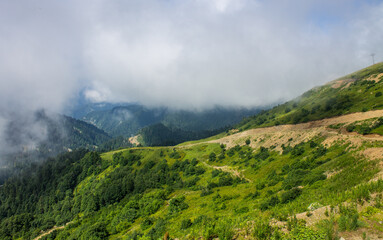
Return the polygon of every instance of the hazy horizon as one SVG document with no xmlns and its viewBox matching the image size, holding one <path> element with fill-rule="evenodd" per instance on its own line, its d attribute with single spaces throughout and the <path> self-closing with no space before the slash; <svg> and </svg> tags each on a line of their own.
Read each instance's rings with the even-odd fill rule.
<svg viewBox="0 0 383 240">
<path fill-rule="evenodd" d="M 374 0 L 306 1 L 223 0 L 111 1 L 104 0 L 59 2 L 43 0 L 38 2 L 5 0 L 0 2 L 0 84 L 0 139 L 4 139 L 4 133 L 15 116 L 28 119 L 30 113 L 40 109 L 60 113 L 74 105 L 79 96 L 93 102 L 136 102 L 153 107 L 164 106 L 177 109 L 208 109 L 218 105 L 228 107 L 252 107 L 269 105 L 291 99 L 311 88 L 372 64 L 371 54 L 375 53 L 375 62 L 383 60 L 383 2 Z"/>
</svg>

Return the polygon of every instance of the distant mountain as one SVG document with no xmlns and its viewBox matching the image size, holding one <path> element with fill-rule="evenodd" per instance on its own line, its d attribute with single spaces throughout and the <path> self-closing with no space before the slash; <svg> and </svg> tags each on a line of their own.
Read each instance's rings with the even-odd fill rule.
<svg viewBox="0 0 383 240">
<path fill-rule="evenodd" d="M 142 142 L 140 143 L 146 146 L 167 146 L 176 145 L 183 142 L 187 141 L 200 139 L 209 137 L 217 134 L 223 131 L 224 129 L 194 131 L 184 130 L 177 128 L 173 128 L 167 127 L 161 123 L 159 123 L 142 128 L 139 132 L 139 136 Z"/>
<path fill-rule="evenodd" d="M 83 121 L 79 120 L 63 115 L 56 115 L 54 118 L 50 117 L 43 112 L 36 113 L 36 121 L 40 121 L 42 124 L 47 126 L 48 131 L 46 140 L 40 143 L 40 146 L 43 146 L 54 149 L 68 149 L 85 148 L 93 150 L 103 143 L 111 139 L 111 138 L 107 133 L 100 129 L 90 124 Z"/>
<path fill-rule="evenodd" d="M 100 148 L 107 150 L 111 150 L 110 146 L 116 146 L 116 143 L 110 144 L 112 139 L 108 134 L 94 126 L 83 121 L 72 118 L 64 115 L 56 114 L 48 114 L 42 110 L 34 113 L 34 114 L 27 123 L 16 119 L 8 124 L 9 134 L 7 134 L 7 144 L 12 146 L 14 150 L 7 154 L 0 155 L 0 183 L 13 174 L 21 171 L 31 164 L 46 160 L 46 158 L 57 155 L 58 153 L 71 151 L 75 149 L 82 148 L 90 150 L 97 150 Z M 38 126 L 38 131 L 31 131 L 32 128 L 36 128 Z M 124 141 L 116 139 L 120 144 Z M 123 146 L 130 146 L 126 142 Z M 36 132 L 41 135 L 36 137 Z M 24 138 L 28 138 L 27 142 Z"/>
<path fill-rule="evenodd" d="M 92 112 L 109 110 L 115 107 L 122 106 L 128 106 L 133 104 L 125 103 L 111 103 L 107 102 L 93 103 L 87 102 L 84 100 L 79 100 L 79 102 L 76 107 L 75 107 L 70 111 L 69 111 L 65 114 L 68 115 L 74 118 L 79 119 L 83 118 L 83 117 Z"/>
<path fill-rule="evenodd" d="M 0 187 L 0 239 L 113 239 L 349 239 L 382 239 L 383 187 L 383 64 L 380 63 L 310 91 L 298 98 L 243 121 L 237 128 L 212 137 L 171 147 L 146 147 L 123 149 L 102 154 L 78 150 L 60 155 L 40 165 L 33 165 L 21 174 L 10 179 Z M 140 130 L 153 145 L 164 140 L 176 140 L 193 131 L 171 128 L 160 123 Z"/>
<path fill-rule="evenodd" d="M 130 137 L 137 134 L 141 128 L 160 123 L 170 129 L 179 129 L 183 131 L 191 131 L 195 132 L 206 131 L 211 131 L 223 128 L 237 123 L 245 117 L 253 115 L 259 112 L 261 110 L 254 108 L 250 109 L 242 108 L 231 108 L 217 107 L 209 110 L 197 111 L 175 110 L 164 108 L 150 108 L 138 104 L 134 104 L 127 106 L 117 106 L 107 110 L 96 110 L 89 113 L 80 119 L 92 124 L 103 130 L 113 137 L 120 136 Z"/>
</svg>

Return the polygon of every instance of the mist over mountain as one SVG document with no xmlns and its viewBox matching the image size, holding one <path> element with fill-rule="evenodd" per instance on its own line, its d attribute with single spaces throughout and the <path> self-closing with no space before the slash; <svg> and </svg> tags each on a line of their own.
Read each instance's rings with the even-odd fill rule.
<svg viewBox="0 0 383 240">
<path fill-rule="evenodd" d="M 0 186 L 0 238 L 8 240 L 16 238 L 25 239 L 161 239 L 189 237 L 195 239 L 342 239 L 381 239 L 382 234 L 381 223 L 383 208 L 382 200 L 383 186 L 383 63 L 381 62 L 308 91 L 296 98 L 253 116 L 246 118 L 234 128 L 214 136 L 173 146 L 123 148 L 103 153 L 79 149 L 50 158 L 43 164 L 34 164 L 22 169 Z M 147 145 L 174 144 L 187 139 L 203 137 L 195 132 L 167 127 L 161 123 L 141 128 L 142 137 Z M 158 112 L 136 105 L 128 107 L 116 107 L 109 111 L 121 120 L 135 118 L 142 111 L 144 116 L 154 116 Z M 203 116 L 220 116 L 221 109 L 201 114 L 180 112 L 182 116 L 199 120 Z M 62 122 L 76 123 L 75 132 L 82 133 L 86 128 L 80 128 L 81 123 L 99 133 L 104 133 L 86 123 L 66 117 Z M 36 122 L 46 122 L 49 127 L 52 119 L 41 110 L 34 115 Z M 61 134 L 55 127 L 52 136 Z M 191 123 L 183 121 L 185 126 L 192 127 Z M 91 136 L 90 141 L 96 137 L 85 133 L 84 137 Z M 110 145 L 114 145 L 114 139 L 110 139 Z"/>
<path fill-rule="evenodd" d="M 171 129 L 180 129 L 186 131 L 191 131 L 198 132 L 208 130 L 215 130 L 230 126 L 239 122 L 244 118 L 259 112 L 261 108 L 237 108 L 217 107 L 205 110 L 196 111 L 188 110 L 176 110 L 163 107 L 158 108 L 148 107 L 138 104 L 114 106 L 110 105 L 110 109 L 106 109 L 95 110 L 90 112 L 80 119 L 92 124 L 108 133 L 110 135 L 115 137 L 120 136 L 130 137 L 136 135 L 142 128 L 160 123 Z"/>
<path fill-rule="evenodd" d="M 79 95 L 83 94 L 87 100 L 97 103 L 137 102 L 151 108 L 167 108 L 190 111 L 211 109 L 215 106 L 252 108 L 281 102 L 315 86 L 372 63 L 371 53 L 375 53 L 375 61 L 382 59 L 382 2 L 373 0 L 365 1 L 352 0 L 348 1 L 298 1 L 291 3 L 280 1 L 243 0 L 131 1 L 124 2 L 99 0 L 87 1 L 52 2 L 43 0 L 36 3 L 5 0 L 0 3 L 0 72 L 0 152 L 9 151 L 9 147 L 3 144 L 7 137 L 6 131 L 15 118 L 29 129 L 24 141 L 27 145 L 41 138 L 40 126 L 29 119 L 35 111 L 44 110 L 63 114 L 75 104 Z"/>
</svg>

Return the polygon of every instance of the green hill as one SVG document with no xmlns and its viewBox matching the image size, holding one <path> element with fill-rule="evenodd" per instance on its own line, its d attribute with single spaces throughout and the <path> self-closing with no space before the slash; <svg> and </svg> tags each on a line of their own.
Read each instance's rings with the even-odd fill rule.
<svg viewBox="0 0 383 240">
<path fill-rule="evenodd" d="M 260 111 L 257 109 L 252 109 L 238 108 L 240 109 L 230 108 L 216 107 L 212 109 L 197 111 L 174 110 L 163 108 L 150 108 L 136 104 L 132 104 L 128 106 L 116 106 L 111 109 L 92 111 L 80 119 L 92 124 L 105 131 L 111 136 L 117 137 L 118 136 L 130 137 L 137 134 L 144 127 L 151 127 L 152 125 L 161 124 L 172 130 L 179 130 L 192 132 L 215 131 L 231 125 L 236 124 L 241 121 L 244 117 L 250 116 Z M 188 137 L 187 133 L 183 138 Z M 158 136 L 159 138 L 164 136 Z"/>
<path fill-rule="evenodd" d="M 248 118 L 241 122 L 237 127 L 242 130 L 251 128 L 277 125 L 284 124 L 294 124 L 316 120 L 355 112 L 359 112 L 379 109 L 383 109 L 383 80 L 382 82 L 383 63 L 379 63 L 367 68 L 366 68 L 333 81 L 325 85 L 311 89 L 299 97 L 276 107 L 268 111 L 264 111 L 257 115 Z"/>
<path fill-rule="evenodd" d="M 234 129 L 213 138 L 186 143 L 172 147 L 149 147 L 125 149 L 101 154 L 95 152 L 77 151 L 52 158 L 43 165 L 33 167 L 23 175 L 10 179 L 0 187 L 0 239 L 32 239 L 42 235 L 42 231 L 54 230 L 40 239 L 242 239 L 354 239 L 383 239 L 383 201 L 383 170 L 381 162 L 383 158 L 383 138 L 380 134 L 383 123 L 383 111 L 381 106 L 382 64 L 378 64 L 305 93 L 302 97 L 264 112 L 247 120 Z M 299 124 L 281 125 L 295 122 Z"/>
</svg>

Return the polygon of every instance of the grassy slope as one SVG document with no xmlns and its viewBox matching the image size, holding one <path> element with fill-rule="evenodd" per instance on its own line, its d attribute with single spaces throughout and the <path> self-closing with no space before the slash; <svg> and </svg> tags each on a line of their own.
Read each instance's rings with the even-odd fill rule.
<svg viewBox="0 0 383 240">
<path fill-rule="evenodd" d="M 372 213 L 360 215 L 358 225 L 369 234 L 380 236 L 382 230 L 377 222 L 383 221 L 383 212 L 378 197 L 371 198 L 371 194 L 383 192 L 383 181 L 369 182 L 380 171 L 379 160 L 366 158 L 362 153 L 367 148 L 383 148 L 383 141 L 363 140 L 360 145 L 340 140 L 325 147 L 326 136 L 315 135 L 305 141 L 266 148 L 252 148 L 243 141 L 240 146 L 223 150 L 219 144 L 201 141 L 197 144 L 186 143 L 176 147 L 139 148 L 120 150 L 126 158 L 132 154 L 140 156 L 140 161 L 136 160 L 130 168 L 139 172 L 149 161 L 154 161 L 157 167 L 165 159 L 170 168 L 178 161 L 184 162 L 195 158 L 198 162 L 197 167 L 204 168 L 205 172 L 198 176 L 199 180 L 193 184 L 170 188 L 165 184 L 158 188 L 150 189 L 139 195 L 140 199 L 158 200 L 162 203 L 153 213 L 142 215 L 131 221 L 126 220 L 124 209 L 134 202 L 135 196 L 127 196 L 121 200 L 92 212 L 81 211 L 69 226 L 56 233 L 57 239 L 80 239 L 90 228 L 97 232 L 98 223 L 104 223 L 110 239 L 132 239 L 134 232 L 145 235 L 141 238 L 152 236 L 163 236 L 165 232 L 169 232 L 171 237 L 185 238 L 202 237 L 207 240 L 216 237 L 223 239 L 231 239 L 235 233 L 239 238 L 249 235 L 253 238 L 269 239 L 268 231 L 284 235 L 277 227 L 272 228 L 267 224 L 271 218 L 286 225 L 290 216 L 305 211 L 311 203 L 318 203 L 323 206 L 336 206 L 345 202 L 360 204 L 375 204 Z M 376 93 L 383 90 L 383 80 L 373 85 L 371 81 L 363 81 L 366 77 L 383 72 L 383 64 L 379 63 L 366 70 L 360 71 L 339 80 L 352 78 L 358 80 L 346 88 L 333 88 L 328 84 L 305 93 L 301 98 L 286 103 L 247 120 L 237 127 L 241 130 L 251 128 L 269 126 L 285 123 L 301 122 L 365 110 L 379 109 L 383 108 L 382 96 L 375 97 Z M 97 192 L 102 186 L 115 178 L 114 173 L 126 167 L 113 164 L 113 156 L 116 152 L 102 154 L 103 165 L 108 166 L 100 173 L 89 176 L 78 185 L 74 192 L 74 198 Z M 305 239 L 301 234 L 308 234 L 324 237 L 327 227 L 311 226 L 313 230 L 290 222 L 293 231 L 284 237 L 295 239 Z M 237 175 L 244 181 L 217 187 L 212 186 L 227 174 L 226 171 L 235 179 Z M 172 200 L 184 195 L 188 207 L 171 212 Z M 345 217 L 338 213 L 334 213 L 335 229 L 341 230 Z M 184 170 L 177 170 L 185 184 L 197 177 L 196 175 L 187 175 Z M 301 190 L 288 201 L 282 202 L 286 195 L 297 187 Z M 217 173 L 216 168 L 225 170 Z M 283 153 L 276 150 L 283 147 Z M 260 228 L 266 235 L 260 234 Z M 267 219 L 259 224 L 260 219 Z M 279 203 L 271 200 L 279 199 Z"/>
<path fill-rule="evenodd" d="M 319 87 L 314 88 L 308 91 L 301 96 L 291 101 L 287 102 L 261 114 L 248 118 L 237 126 L 241 130 L 257 127 L 271 126 L 281 124 L 285 124 L 305 122 L 357 112 L 379 109 L 383 109 L 383 96 L 375 96 L 379 92 L 383 92 L 383 81 L 376 82 L 368 79 L 374 78 L 383 72 L 383 63 L 379 63 L 351 74 Z M 378 77 L 381 81 L 383 76 Z"/>
<path fill-rule="evenodd" d="M 246 228 L 246 223 L 259 218 L 259 216 L 272 217 L 285 221 L 289 215 L 304 212 L 311 203 L 318 202 L 322 205 L 335 205 L 348 201 L 356 200 L 360 197 L 359 193 L 354 191 L 354 187 L 363 183 L 367 183 L 378 171 L 376 167 L 377 162 L 358 157 L 355 154 L 359 149 L 345 151 L 349 145 L 335 144 L 329 148 L 324 155 L 318 157 L 317 150 L 324 139 L 316 138 L 312 139 L 318 146 L 311 145 L 307 142 L 299 145 L 303 153 L 297 156 L 292 152 L 284 154 L 269 149 L 267 158 L 257 155 L 258 149 L 254 154 L 254 150 L 247 146 L 237 147 L 233 150 L 227 150 L 224 159 L 209 162 L 209 156 L 213 151 L 217 156 L 223 151 L 218 144 L 202 144 L 176 150 L 180 155 L 179 161 L 196 158 L 199 162 L 198 166 L 203 168 L 207 171 L 199 177 L 200 179 L 195 186 L 179 188 L 167 195 L 167 199 L 157 211 L 149 216 L 139 218 L 132 223 L 128 224 L 117 233 L 110 237 L 110 239 L 129 239 L 129 234 L 135 230 L 147 235 L 152 227 L 142 231 L 141 223 L 148 217 L 154 219 L 154 227 L 159 218 L 166 219 L 166 230 L 174 237 L 184 237 L 189 234 L 198 237 L 205 234 L 209 235 L 207 225 L 201 224 L 195 224 L 186 229 L 181 229 L 181 222 L 187 218 L 194 222 L 201 216 L 211 218 L 213 222 L 224 221 L 230 222 L 230 226 Z M 287 165 L 293 166 L 299 163 L 311 165 L 303 168 L 309 172 L 304 176 L 313 176 L 317 173 L 340 171 L 339 173 L 330 178 L 309 183 L 299 183 L 304 187 L 301 195 L 291 202 L 283 204 L 280 203 L 266 210 L 260 210 L 260 206 L 272 196 L 280 197 L 287 191 L 283 189 L 283 181 L 288 177 L 288 171 L 282 172 L 283 167 Z M 201 197 L 201 189 L 207 186 L 209 182 L 217 181 L 217 177 L 212 177 L 212 172 L 215 166 L 228 166 L 239 171 L 242 177 L 246 177 L 249 182 L 222 187 L 213 188 L 212 194 Z M 74 235 L 88 227 L 89 222 L 94 223 L 103 219 L 108 219 L 109 228 L 113 229 L 113 219 L 118 218 L 121 209 L 127 204 L 128 200 L 124 200 L 109 207 L 103 208 L 95 214 L 89 215 L 79 215 L 77 226 L 65 231 Z M 123 150 L 124 155 L 130 151 L 141 156 L 142 165 L 133 167 L 139 169 L 148 161 L 152 160 L 159 161 L 166 159 L 169 165 L 173 165 L 176 160 L 168 156 L 174 151 L 168 148 L 144 148 L 132 150 Z M 97 176 L 92 176 L 85 180 L 77 187 L 76 194 L 84 193 L 101 185 L 108 175 L 120 167 L 111 166 Z M 173 215 L 169 214 L 169 200 L 180 195 L 185 195 L 189 208 Z M 269 175 L 275 171 L 277 175 L 275 185 L 271 184 L 272 179 Z M 105 161 L 111 161 L 111 153 L 107 153 L 102 156 Z M 143 194 L 150 195 L 158 191 L 154 189 Z M 195 177 L 181 177 L 185 182 Z M 256 192 L 260 194 L 256 197 L 251 196 Z M 383 142 L 376 145 L 383 148 Z M 164 155 L 160 157 L 161 150 Z M 265 186 L 261 189 L 262 182 Z"/>
</svg>

